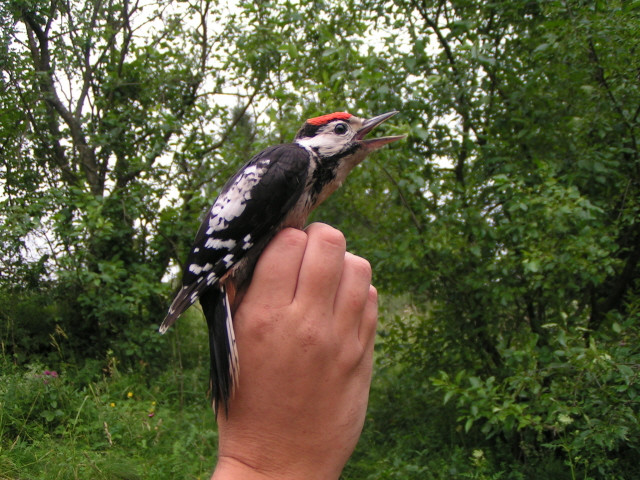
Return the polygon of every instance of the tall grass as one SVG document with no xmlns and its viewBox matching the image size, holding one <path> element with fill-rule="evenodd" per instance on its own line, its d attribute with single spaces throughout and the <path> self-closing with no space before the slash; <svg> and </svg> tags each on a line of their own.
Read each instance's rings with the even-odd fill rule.
<svg viewBox="0 0 640 480">
<path fill-rule="evenodd" d="M 118 358 L 112 355 L 103 362 L 88 361 L 82 366 L 66 364 L 63 358 L 55 366 L 34 361 L 26 365 L 15 366 L 6 355 L 0 356 L 0 480 L 105 479 L 208 479 L 214 467 L 217 442 L 217 432 L 213 415 L 206 398 L 208 368 L 203 326 L 186 319 L 169 340 L 170 348 L 165 359 L 158 359 L 159 368 L 150 368 L 143 363 L 121 372 L 118 366 Z"/>
</svg>

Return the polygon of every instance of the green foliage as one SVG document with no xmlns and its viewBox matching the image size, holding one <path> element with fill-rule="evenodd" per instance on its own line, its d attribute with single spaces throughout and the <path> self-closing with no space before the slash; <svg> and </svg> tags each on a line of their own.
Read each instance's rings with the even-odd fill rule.
<svg viewBox="0 0 640 480">
<path fill-rule="evenodd" d="M 505 361 L 503 376 L 483 376 L 469 369 L 451 374 L 441 370 L 442 366 L 459 362 L 459 353 L 447 347 L 432 315 L 409 308 L 394 316 L 397 305 L 385 305 L 380 342 L 377 346 L 377 369 L 371 393 L 369 413 L 361 443 L 346 471 L 348 478 L 631 478 L 637 477 L 638 433 L 638 379 L 637 318 L 585 344 L 582 331 L 565 330 L 556 325 L 545 325 L 553 339 L 547 349 L 537 349 L 535 334 L 524 338 L 518 348 L 501 345 L 500 352 Z"/>
<path fill-rule="evenodd" d="M 19 368 L 10 363 L 6 357 L 0 357 L 0 478 L 20 479 L 81 478 L 118 479 L 208 478 L 212 469 L 217 435 L 214 419 L 203 390 L 207 376 L 207 352 L 185 341 L 189 349 L 180 352 L 189 368 L 182 368 L 172 356 L 163 374 L 152 376 L 141 367 L 134 372 L 119 371 L 120 359 L 110 353 L 104 371 L 98 363 L 89 363 L 80 371 L 71 366 L 59 371 L 49 371 L 43 365 L 35 363 Z M 205 332 L 201 328 L 193 341 L 203 343 Z M 197 330 L 197 324 L 187 321 L 188 329 Z M 174 334 L 174 348 L 180 348 L 175 342 L 178 337 Z"/>
<path fill-rule="evenodd" d="M 464 425 L 465 433 L 475 427 L 488 438 L 499 436 L 515 443 L 525 442 L 531 449 L 535 444 L 539 450 L 526 452 L 530 456 L 543 456 L 548 449 L 566 455 L 573 477 L 626 478 L 617 476 L 624 471 L 629 475 L 636 470 L 632 459 L 637 457 L 639 444 L 635 441 L 640 433 L 640 425 L 637 414 L 640 387 L 634 366 L 638 364 L 638 350 L 620 343 L 620 336 L 600 345 L 592 338 L 586 347 L 581 332 L 567 331 L 552 325 L 546 325 L 554 336 L 547 349 L 535 350 L 535 343 L 502 352 L 507 370 L 514 373 L 498 382 L 496 377 L 480 378 L 461 369 L 452 379 L 445 371 L 433 379 L 433 384 L 444 393 L 444 402 L 456 402 L 457 421 Z"/>
</svg>

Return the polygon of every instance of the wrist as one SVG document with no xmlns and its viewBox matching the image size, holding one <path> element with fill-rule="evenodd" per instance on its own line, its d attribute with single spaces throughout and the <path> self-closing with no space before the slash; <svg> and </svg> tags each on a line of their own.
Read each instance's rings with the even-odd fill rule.
<svg viewBox="0 0 640 480">
<path fill-rule="evenodd" d="M 218 460 L 216 467 L 211 480 L 234 480 L 238 479 L 251 480 L 272 480 L 277 477 L 261 471 L 257 468 L 252 466 L 232 457 L 221 456 Z"/>
<path fill-rule="evenodd" d="M 267 470 L 260 467 L 248 464 L 239 459 L 232 457 L 223 456 L 218 459 L 216 467 L 211 480 L 301 480 L 307 477 L 299 477 L 292 474 L 288 474 L 283 471 Z"/>
<path fill-rule="evenodd" d="M 210 480 L 302 480 L 319 479 L 326 480 L 340 477 L 331 475 L 324 476 L 319 473 L 320 465 L 317 465 L 306 473 L 300 472 L 295 473 L 284 469 L 274 469 L 276 468 L 267 469 L 247 463 L 235 457 L 221 456 L 219 458 L 213 474 Z"/>
</svg>

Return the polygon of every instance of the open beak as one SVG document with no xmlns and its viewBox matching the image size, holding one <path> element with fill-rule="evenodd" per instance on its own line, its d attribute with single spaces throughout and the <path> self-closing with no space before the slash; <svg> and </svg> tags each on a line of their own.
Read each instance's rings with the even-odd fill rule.
<svg viewBox="0 0 640 480">
<path fill-rule="evenodd" d="M 392 111 L 366 120 L 356 134 L 355 138 L 360 141 L 369 151 L 373 151 L 383 146 L 392 142 L 406 137 L 406 135 L 384 137 L 364 140 L 364 137 L 374 128 L 389 118 L 400 112 L 397 111 Z"/>
</svg>

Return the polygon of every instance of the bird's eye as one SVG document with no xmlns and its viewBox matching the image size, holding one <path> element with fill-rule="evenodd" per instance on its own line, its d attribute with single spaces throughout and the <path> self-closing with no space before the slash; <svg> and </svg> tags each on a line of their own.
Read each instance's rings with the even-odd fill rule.
<svg viewBox="0 0 640 480">
<path fill-rule="evenodd" d="M 338 123 L 334 128 L 334 133 L 338 135 L 343 135 L 347 133 L 348 129 L 347 125 L 343 123 Z"/>
</svg>

